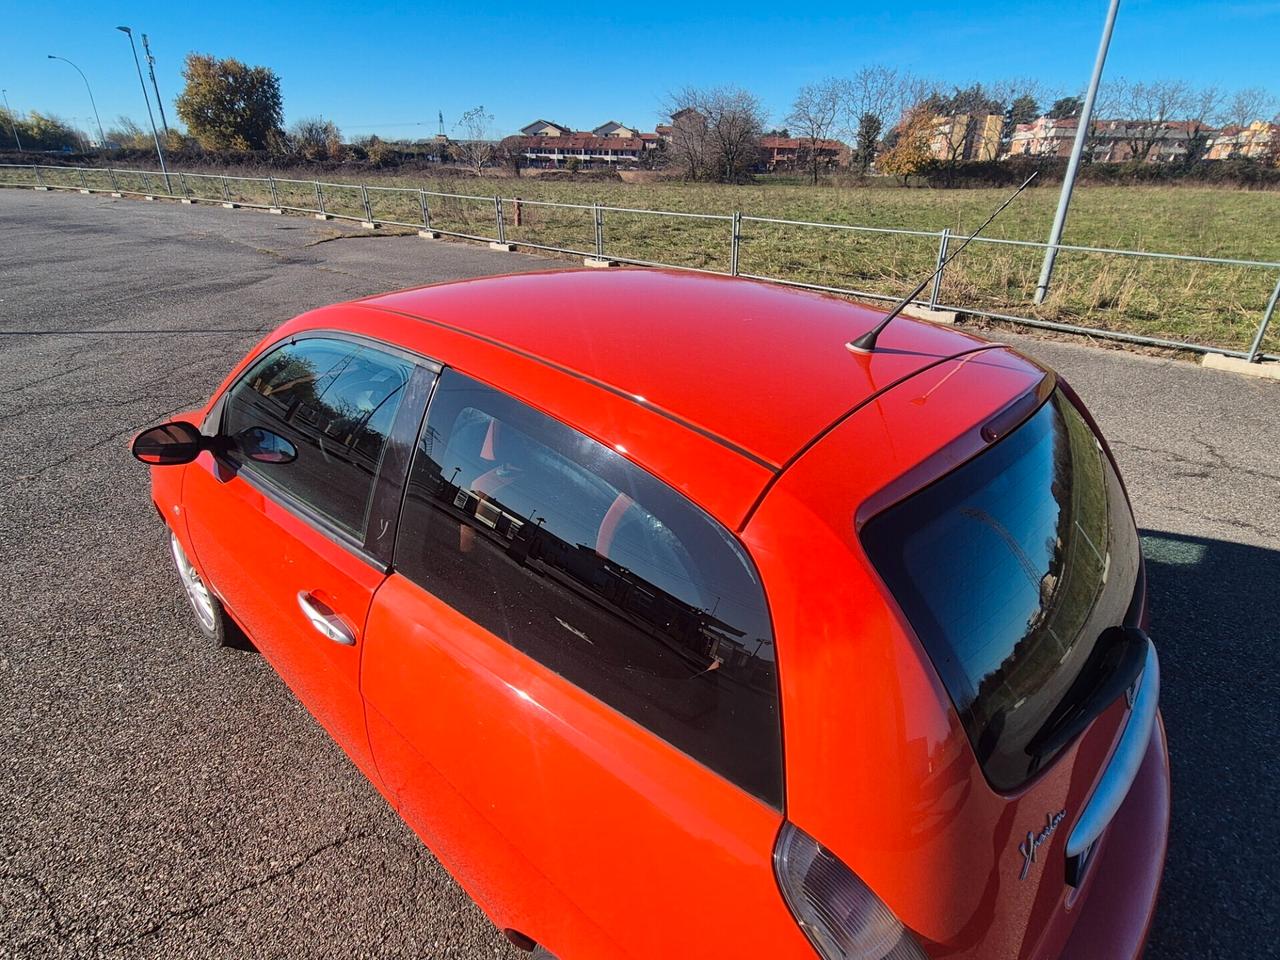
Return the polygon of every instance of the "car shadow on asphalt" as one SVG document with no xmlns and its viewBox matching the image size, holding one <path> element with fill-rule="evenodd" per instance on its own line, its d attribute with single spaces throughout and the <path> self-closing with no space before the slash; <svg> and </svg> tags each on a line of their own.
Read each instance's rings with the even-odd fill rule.
<svg viewBox="0 0 1280 960">
<path fill-rule="evenodd" d="M 1276 936 L 1274 907 L 1280 888 L 1275 868 L 1277 844 L 1273 822 L 1280 795 L 1277 756 L 1280 751 L 1276 642 L 1280 635 L 1280 551 L 1226 541 L 1144 530 L 1142 534 L 1147 567 L 1151 634 L 1161 657 L 1161 699 L 1171 757 L 1173 794 L 1169 853 L 1161 896 L 1147 951 L 1148 960 L 1253 956 Z"/>
</svg>

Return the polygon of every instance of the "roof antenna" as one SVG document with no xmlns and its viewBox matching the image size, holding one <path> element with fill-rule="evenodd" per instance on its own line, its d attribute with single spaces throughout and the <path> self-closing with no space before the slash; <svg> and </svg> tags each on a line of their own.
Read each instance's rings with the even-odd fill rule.
<svg viewBox="0 0 1280 960">
<path fill-rule="evenodd" d="M 1009 197 L 928 276 L 915 288 L 894 306 L 892 310 L 874 327 L 862 335 L 846 344 L 847 349 L 855 353 L 862 354 L 874 352 L 878 337 L 893 320 L 907 307 L 911 304 L 930 282 L 975 238 L 1037 177 L 1038 170 L 1030 175 L 1013 194 Z"/>
</svg>

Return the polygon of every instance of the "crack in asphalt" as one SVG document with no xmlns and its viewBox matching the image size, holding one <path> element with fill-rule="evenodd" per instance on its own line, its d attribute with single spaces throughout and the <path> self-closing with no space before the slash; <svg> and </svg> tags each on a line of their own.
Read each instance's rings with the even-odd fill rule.
<svg viewBox="0 0 1280 960">
<path fill-rule="evenodd" d="M 65 943 L 70 939 L 71 931 L 64 922 L 56 901 L 43 882 L 33 874 L 14 872 L 0 873 L 0 881 L 17 881 L 34 887 L 48 914 L 50 932 L 59 943 Z M 21 949 L 25 944 L 19 944 L 17 948 Z M 30 945 L 31 941 L 29 937 L 26 943 Z"/>
<path fill-rule="evenodd" d="M 1209 461 L 1195 458 L 1168 449 L 1148 447 L 1122 439 L 1110 438 L 1109 443 L 1113 446 L 1123 447 L 1166 459 L 1173 463 L 1195 468 L 1216 468 L 1229 473 L 1249 476 L 1258 479 L 1280 482 L 1280 475 L 1230 462 L 1210 443 L 1195 437 L 1189 437 L 1192 441 L 1205 447 L 1214 459 Z M 1174 474 L 1178 476 L 1210 476 L 1210 474 L 1197 472 L 1188 474 Z"/>
<path fill-rule="evenodd" d="M 343 834 L 314 848 L 298 859 L 284 867 L 242 884 L 219 896 L 176 910 L 171 910 L 131 936 L 116 941 L 104 948 L 102 952 L 111 952 L 161 934 L 172 925 L 184 923 L 224 904 L 242 894 L 264 887 L 277 881 L 291 877 L 321 855 L 340 848 L 354 840 L 367 839 L 375 835 L 373 830 L 362 830 Z"/>
</svg>

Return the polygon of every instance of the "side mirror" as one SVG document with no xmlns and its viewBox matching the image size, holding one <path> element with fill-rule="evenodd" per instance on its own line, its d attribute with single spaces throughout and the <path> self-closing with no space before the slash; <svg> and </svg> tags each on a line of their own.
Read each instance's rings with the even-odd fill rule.
<svg viewBox="0 0 1280 960">
<path fill-rule="evenodd" d="M 240 451 L 246 459 L 265 464 L 280 465 L 291 463 L 297 458 L 297 448 L 287 439 L 265 428 L 259 427 L 251 427 L 236 435 L 235 439 Z"/>
<path fill-rule="evenodd" d="M 188 463 L 194 460 L 205 447 L 206 440 L 195 426 L 185 421 L 175 421 L 156 426 L 141 432 L 132 440 L 131 453 L 137 460 L 149 465 L 175 465 Z"/>
</svg>

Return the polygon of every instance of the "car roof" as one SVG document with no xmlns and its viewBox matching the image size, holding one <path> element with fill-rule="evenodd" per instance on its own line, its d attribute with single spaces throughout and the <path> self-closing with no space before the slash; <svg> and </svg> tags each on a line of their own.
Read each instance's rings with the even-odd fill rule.
<svg viewBox="0 0 1280 960">
<path fill-rule="evenodd" d="M 868 364 L 846 351 L 845 343 L 873 325 L 883 314 L 836 297 L 756 282 L 689 272 L 626 269 L 553 271 L 449 283 L 373 297 L 363 303 L 449 323 L 533 355 L 668 412 L 778 467 L 820 430 L 882 385 Z M 892 324 L 880 343 L 894 370 L 903 372 L 974 347 L 976 338 L 905 318 Z"/>
<path fill-rule="evenodd" d="M 951 329 L 902 316 L 884 332 L 873 355 L 853 355 L 844 344 L 873 326 L 884 313 L 833 296 L 740 279 L 683 271 L 642 269 L 578 270 L 527 273 L 450 282 L 380 295 L 302 315 L 297 326 L 329 325 L 342 316 L 351 329 L 393 341 L 513 392 L 558 418 L 612 445 L 625 446 L 638 462 L 730 524 L 743 517 L 763 487 L 817 437 L 866 400 L 895 383 L 945 359 L 989 345 L 985 340 Z"/>
</svg>

